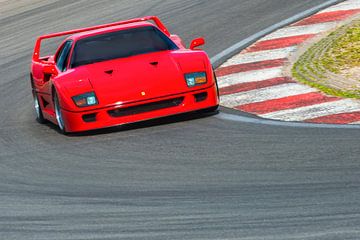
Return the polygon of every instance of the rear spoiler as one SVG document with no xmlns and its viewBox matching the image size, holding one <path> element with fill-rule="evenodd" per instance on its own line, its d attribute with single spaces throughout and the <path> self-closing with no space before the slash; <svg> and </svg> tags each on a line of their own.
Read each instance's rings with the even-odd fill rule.
<svg viewBox="0 0 360 240">
<path fill-rule="evenodd" d="M 170 33 L 163 23 L 162 23 L 158 17 L 154 16 L 145 16 L 147 17 L 138 18 L 122 21 L 107 24 L 99 25 L 91 27 L 72 30 L 44 35 L 37 38 L 34 49 L 33 56 L 33 61 L 39 61 L 40 57 L 40 53 L 41 41 L 45 39 L 53 38 L 61 36 L 69 35 L 82 32 L 94 30 L 109 27 L 125 24 L 139 22 L 152 20 L 157 26 L 160 30 L 161 30 L 168 36 L 170 36 Z"/>
</svg>

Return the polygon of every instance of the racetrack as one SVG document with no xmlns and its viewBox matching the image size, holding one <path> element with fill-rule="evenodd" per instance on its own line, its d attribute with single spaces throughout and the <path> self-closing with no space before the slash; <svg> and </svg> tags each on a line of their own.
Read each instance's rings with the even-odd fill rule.
<svg viewBox="0 0 360 240">
<path fill-rule="evenodd" d="M 206 51 L 213 56 L 235 43 L 273 24 L 319 4 L 323 0 L 291 1 L 287 0 L 167 1 L 135 0 L 113 1 L 37 1 L 31 5 L 25 4 L 32 1 L 20 0 L 14 8 L 11 1 L 4 1 L 6 12 L 0 10 L 0 93 L 0 239 L 108 239 L 277 239 L 360 239 L 360 182 L 359 143 L 360 133 L 358 129 L 295 127 L 228 121 L 219 115 L 202 118 L 182 117 L 177 122 L 175 118 L 98 132 L 92 135 L 66 137 L 58 133 L 52 125 L 41 125 L 35 122 L 28 71 L 35 37 L 41 34 L 147 15 L 159 15 L 172 31 L 182 36 L 187 43 L 193 38 L 203 35 L 207 38 Z"/>
</svg>

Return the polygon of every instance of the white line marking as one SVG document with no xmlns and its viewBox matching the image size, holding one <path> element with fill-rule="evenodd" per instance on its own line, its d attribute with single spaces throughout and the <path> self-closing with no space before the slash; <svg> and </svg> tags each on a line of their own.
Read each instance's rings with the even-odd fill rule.
<svg viewBox="0 0 360 240">
<path fill-rule="evenodd" d="M 281 77 L 282 75 L 282 67 L 276 67 L 274 68 L 270 68 L 266 69 L 256 70 L 245 72 L 236 73 L 228 75 L 221 77 L 218 78 L 218 84 L 220 88 L 226 87 L 232 85 L 238 84 L 239 83 L 256 82 L 274 78 Z"/>
<path fill-rule="evenodd" d="M 344 99 L 337 101 L 324 103 L 292 109 L 279 111 L 265 114 L 259 116 L 272 119 L 287 121 L 301 121 L 329 115 L 349 112 L 358 111 L 360 110 L 360 101 L 349 99 Z"/>
<path fill-rule="evenodd" d="M 282 84 L 264 88 L 249 91 L 226 95 L 220 97 L 221 105 L 232 108 L 236 106 L 252 103 L 265 101 L 275 99 L 296 95 L 308 93 L 312 92 L 316 92 L 317 90 L 306 86 L 295 83 L 285 83 L 287 84 Z"/>
<path fill-rule="evenodd" d="M 246 53 L 241 53 L 226 61 L 221 67 L 231 66 L 232 65 L 248 63 L 262 61 L 278 59 L 283 58 L 287 58 L 292 52 L 296 51 L 297 47 L 295 46 L 291 46 L 293 47 L 282 48 L 271 50 L 260 51 L 256 52 Z"/>
<path fill-rule="evenodd" d="M 316 123 L 294 122 L 288 122 L 273 120 L 259 118 L 247 117 L 243 116 L 221 112 L 219 114 L 215 116 L 216 118 L 224 120 L 238 122 L 255 124 L 259 124 L 273 126 L 289 127 L 304 128 L 313 128 L 334 129 L 360 129 L 360 125 L 355 125 L 347 124 L 349 125 L 335 124 L 320 124 Z"/>
<path fill-rule="evenodd" d="M 360 1 L 358 0 L 349 0 L 344 2 L 331 7 L 324 10 L 319 13 L 321 13 L 337 11 L 343 10 L 347 10 L 360 9 Z"/>
<path fill-rule="evenodd" d="M 357 122 L 348 123 L 353 125 L 360 124 L 360 121 L 355 121 Z"/>
<path fill-rule="evenodd" d="M 289 37 L 293 37 L 301 35 L 310 34 L 319 34 L 319 33 L 328 31 L 335 28 L 338 24 L 337 22 L 329 22 L 327 23 L 322 23 L 309 25 L 301 26 L 285 27 L 287 28 L 280 29 L 271 34 L 267 35 L 266 37 L 261 39 L 261 41 L 267 40 L 271 40 L 280 38 Z"/>
</svg>

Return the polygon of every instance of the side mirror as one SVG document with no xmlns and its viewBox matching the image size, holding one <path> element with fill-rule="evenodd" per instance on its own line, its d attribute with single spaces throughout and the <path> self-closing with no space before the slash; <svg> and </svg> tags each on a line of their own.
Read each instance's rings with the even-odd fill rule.
<svg viewBox="0 0 360 240">
<path fill-rule="evenodd" d="M 205 44 L 205 39 L 201 37 L 199 38 L 197 38 L 193 40 L 192 41 L 190 45 L 190 49 L 193 50 L 197 47 L 201 46 Z"/>
<path fill-rule="evenodd" d="M 57 71 L 54 64 L 47 64 L 43 66 L 43 73 L 46 75 L 57 75 Z"/>
</svg>

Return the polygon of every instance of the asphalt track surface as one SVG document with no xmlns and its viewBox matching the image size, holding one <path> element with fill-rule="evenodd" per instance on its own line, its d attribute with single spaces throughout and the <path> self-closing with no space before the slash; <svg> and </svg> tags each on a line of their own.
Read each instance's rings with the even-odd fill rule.
<svg viewBox="0 0 360 240">
<path fill-rule="evenodd" d="M 185 41 L 203 35 L 207 38 L 206 50 L 212 56 L 239 41 L 271 25 L 323 2 L 319 0 L 300 1 L 296 0 L 152 1 L 34 1 L 30 5 L 23 1 L 2 1 L 0 17 L 0 239 L 169 239 L 342 239 L 360 239 L 360 180 L 359 145 L 360 133 L 358 129 L 324 128 L 281 126 L 226 120 L 219 115 L 196 118 L 192 116 L 178 117 L 83 135 L 63 136 L 51 125 L 40 125 L 35 122 L 28 73 L 31 53 L 35 37 L 40 34 L 103 23 L 145 15 L 159 15 L 172 31 L 184 37 Z"/>
</svg>

